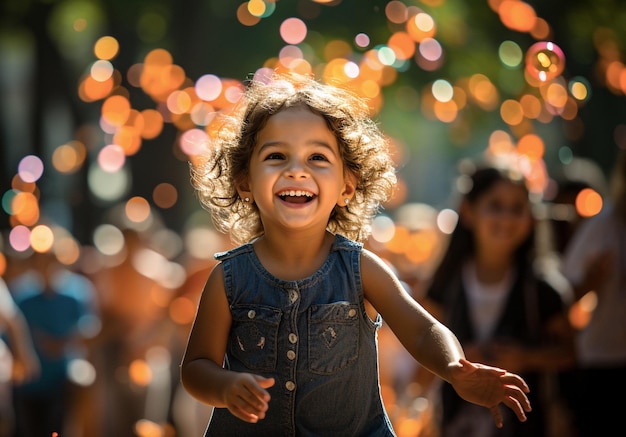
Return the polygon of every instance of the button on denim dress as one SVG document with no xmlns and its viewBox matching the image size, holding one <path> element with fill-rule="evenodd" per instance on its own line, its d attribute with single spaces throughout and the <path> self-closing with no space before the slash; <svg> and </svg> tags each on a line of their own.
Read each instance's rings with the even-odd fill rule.
<svg viewBox="0 0 626 437">
<path fill-rule="evenodd" d="M 223 267 L 226 292 L 232 315 L 232 323 L 225 361 L 226 368 L 239 372 L 249 372 L 275 378 L 275 386 L 268 388 L 271 398 L 265 418 L 254 424 L 245 422 L 235 417 L 225 408 L 215 408 L 204 437 L 251 436 L 394 436 L 380 393 L 377 353 L 377 332 L 383 322 L 379 315 L 373 322 L 365 312 L 360 270 L 361 245 L 337 234 L 330 254 L 321 268 L 310 277 L 294 281 L 281 280 L 264 269 L 250 243 L 215 255 Z"/>
</svg>

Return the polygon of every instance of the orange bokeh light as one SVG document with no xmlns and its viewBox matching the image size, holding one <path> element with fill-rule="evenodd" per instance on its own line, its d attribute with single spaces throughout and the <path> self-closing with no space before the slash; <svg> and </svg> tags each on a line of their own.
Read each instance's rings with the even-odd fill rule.
<svg viewBox="0 0 626 437">
<path fill-rule="evenodd" d="M 590 217 L 595 215 L 599 213 L 603 206 L 603 200 L 600 194 L 594 190 L 590 188 L 585 188 L 579 192 L 576 198 L 575 203 L 576 210 L 579 215 L 583 217 Z"/>
<path fill-rule="evenodd" d="M 140 223 L 146 220 L 150 216 L 151 210 L 150 206 L 147 200 L 142 197 L 136 196 L 127 201 L 125 207 L 125 213 L 129 220 L 136 223 Z"/>
<path fill-rule="evenodd" d="M 131 108 L 129 100 L 125 96 L 119 95 L 115 95 L 107 98 L 104 102 L 101 110 L 102 116 L 109 125 L 116 126 L 122 126 L 127 120 L 130 114 Z"/>
<path fill-rule="evenodd" d="M 110 36 L 105 36 L 98 39 L 94 45 L 94 53 L 97 58 L 104 60 L 111 60 L 118 54 L 119 50 L 119 43 L 114 37 Z"/>
<path fill-rule="evenodd" d="M 148 364 L 145 360 L 135 359 L 131 363 L 128 369 L 130 380 L 137 385 L 142 386 L 146 386 L 151 383 L 152 377 L 152 371 Z"/>
<path fill-rule="evenodd" d="M 520 0 L 503 0 L 498 7 L 498 13 L 503 24 L 510 29 L 520 32 L 530 32 L 534 28 L 537 17 L 534 8 L 528 4 Z"/>
<path fill-rule="evenodd" d="M 519 154 L 526 156 L 532 162 L 541 160 L 543 158 L 545 150 L 545 146 L 544 142 L 542 138 L 535 134 L 525 134 L 519 141 L 517 145 L 517 149 Z"/>
<path fill-rule="evenodd" d="M 408 33 L 404 32 L 394 32 L 389 39 L 387 45 L 393 50 L 395 54 L 397 59 L 404 60 L 411 59 L 415 52 L 415 42 Z"/>
</svg>

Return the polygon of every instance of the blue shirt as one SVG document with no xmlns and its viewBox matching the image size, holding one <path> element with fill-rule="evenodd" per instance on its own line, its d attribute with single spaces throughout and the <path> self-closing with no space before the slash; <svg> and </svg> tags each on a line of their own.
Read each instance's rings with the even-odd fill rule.
<svg viewBox="0 0 626 437">
<path fill-rule="evenodd" d="M 45 393 L 52 394 L 59 390 L 68 381 L 68 367 L 71 360 L 79 355 L 75 342 L 69 339 L 84 337 L 83 328 L 84 322 L 95 317 L 91 303 L 93 289 L 87 286 L 90 282 L 85 279 L 77 281 L 80 276 L 72 273 L 63 276 L 59 275 L 54 282 L 54 289 L 46 290 L 43 280 L 39 275 L 33 272 L 29 272 L 14 280 L 11 287 L 15 292 L 15 299 L 27 322 L 32 336 L 35 348 L 41 363 L 41 373 L 39 378 L 16 387 L 20 391 L 26 393 Z M 68 343 L 59 354 L 53 355 L 48 354 L 43 346 L 45 339 Z"/>
<path fill-rule="evenodd" d="M 253 425 L 235 417 L 225 408 L 215 408 L 205 436 L 395 436 L 382 402 L 379 382 L 377 332 L 382 322 L 379 315 L 373 322 L 365 311 L 360 268 L 361 245 L 337 234 L 329 255 L 322 267 L 310 277 L 293 281 L 281 280 L 264 269 L 250 243 L 215 256 L 222 262 L 226 292 L 232 315 L 232 322 L 226 356 L 226 367 L 233 371 L 248 372 L 275 378 L 275 385 L 268 389 L 271 397 L 266 417 Z"/>
</svg>

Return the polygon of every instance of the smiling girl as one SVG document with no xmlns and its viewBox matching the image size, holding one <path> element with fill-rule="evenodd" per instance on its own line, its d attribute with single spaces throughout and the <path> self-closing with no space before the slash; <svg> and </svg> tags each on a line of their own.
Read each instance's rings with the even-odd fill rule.
<svg viewBox="0 0 626 437">
<path fill-rule="evenodd" d="M 522 421 L 529 408 L 526 383 L 517 375 L 495 368 L 468 362 L 455 336 L 414 301 L 385 263 L 361 245 L 369 231 L 369 224 L 383 202 L 390 198 L 396 179 L 385 137 L 369 117 L 366 103 L 345 90 L 302 77 L 289 76 L 250 82 L 237 108 L 226 120 L 206 159 L 191 166 L 192 182 L 204 207 L 210 211 L 216 228 L 229 234 L 238 247 L 215 256 L 219 262 L 207 278 L 181 367 L 181 382 L 192 396 L 215 408 L 205 436 L 315 435 L 394 436 L 381 398 L 377 361 L 377 332 L 384 319 L 408 351 L 425 367 L 451 383 L 464 398 L 491 409 L 496 425 L 501 426 L 500 402 L 512 409 Z"/>
</svg>

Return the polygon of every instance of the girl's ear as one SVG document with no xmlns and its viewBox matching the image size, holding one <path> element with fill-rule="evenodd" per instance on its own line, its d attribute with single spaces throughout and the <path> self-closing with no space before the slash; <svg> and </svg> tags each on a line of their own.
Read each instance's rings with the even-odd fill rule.
<svg viewBox="0 0 626 437">
<path fill-rule="evenodd" d="M 340 194 L 337 203 L 340 206 L 347 206 L 352 199 L 356 191 L 356 178 L 350 172 L 346 176 L 343 189 Z"/>
<path fill-rule="evenodd" d="M 252 203 L 253 199 L 251 191 L 247 179 L 244 180 L 236 184 L 236 189 L 239 196 L 244 202 L 248 203 Z"/>
</svg>

